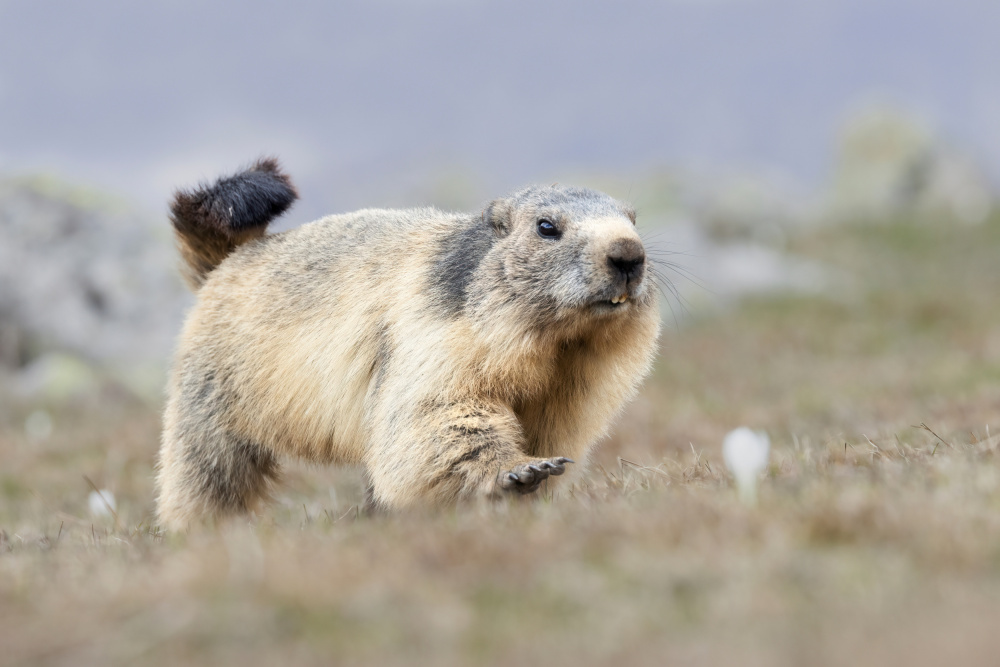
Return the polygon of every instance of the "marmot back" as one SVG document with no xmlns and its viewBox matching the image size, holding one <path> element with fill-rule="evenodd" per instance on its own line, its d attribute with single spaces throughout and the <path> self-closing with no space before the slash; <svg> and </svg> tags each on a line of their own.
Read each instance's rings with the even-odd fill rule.
<svg viewBox="0 0 1000 667">
<path fill-rule="evenodd" d="M 658 302 L 646 276 L 645 250 L 634 228 L 634 211 L 606 195 L 584 188 L 532 187 L 494 201 L 476 214 L 451 214 L 432 209 L 363 211 L 328 217 L 280 234 L 264 235 L 264 227 L 296 197 L 288 180 L 271 161 L 184 197 L 195 206 L 174 204 L 174 223 L 199 292 L 179 341 L 170 381 L 158 475 L 160 521 L 177 530 L 195 521 L 251 512 L 267 497 L 283 456 L 296 456 L 319 462 L 359 464 L 364 468 L 372 505 L 392 509 L 534 492 L 548 476 L 562 475 L 574 461 L 582 462 L 651 366 L 659 329 Z M 256 215 L 185 215 L 202 223 L 178 225 L 179 210 L 217 211 L 232 191 L 239 191 Z"/>
</svg>

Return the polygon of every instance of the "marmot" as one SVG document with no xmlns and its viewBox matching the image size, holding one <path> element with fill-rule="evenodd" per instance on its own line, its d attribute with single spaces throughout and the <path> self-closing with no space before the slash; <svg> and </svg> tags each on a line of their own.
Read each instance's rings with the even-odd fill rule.
<svg viewBox="0 0 1000 667">
<path fill-rule="evenodd" d="M 582 460 L 651 367 L 659 331 L 658 300 L 650 280 L 633 208 L 590 189 L 557 186 L 525 188 L 470 215 L 433 209 L 367 210 L 324 218 L 282 233 L 265 234 L 266 225 L 290 206 L 298 194 L 274 159 L 261 159 L 246 171 L 174 197 L 171 216 L 189 283 L 198 296 L 180 335 L 170 379 L 157 477 L 159 521 L 169 529 L 181 529 L 196 521 L 250 513 L 267 497 L 283 456 L 363 466 L 373 506 L 392 509 L 534 492 L 549 475 L 562 475 L 569 463 Z"/>
</svg>

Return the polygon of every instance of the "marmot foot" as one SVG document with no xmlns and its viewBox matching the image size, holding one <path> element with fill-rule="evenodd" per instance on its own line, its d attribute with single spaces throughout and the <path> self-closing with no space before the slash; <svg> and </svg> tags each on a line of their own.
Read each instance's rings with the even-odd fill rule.
<svg viewBox="0 0 1000 667">
<path fill-rule="evenodd" d="M 541 459 L 530 463 L 520 464 L 509 471 L 500 475 L 500 485 L 502 489 L 523 494 L 532 493 L 538 489 L 542 481 L 546 479 L 551 475 L 555 476 L 562 475 L 565 471 L 565 464 L 575 462 L 567 457 L 556 457 L 549 459 Z"/>
</svg>

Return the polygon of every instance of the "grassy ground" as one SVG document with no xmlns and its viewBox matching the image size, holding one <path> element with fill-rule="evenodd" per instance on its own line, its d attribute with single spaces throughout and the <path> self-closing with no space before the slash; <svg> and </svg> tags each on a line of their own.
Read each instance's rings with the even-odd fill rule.
<svg viewBox="0 0 1000 667">
<path fill-rule="evenodd" d="M 454 664 L 698 664 L 721 662 L 751 665 L 993 664 L 1000 645 L 1000 418 L 999 219 L 980 227 L 883 224 L 821 229 L 794 239 L 791 250 L 837 268 L 843 285 L 827 296 L 761 298 L 666 331 L 657 370 L 599 454 L 587 482 L 568 498 L 482 510 L 462 509 L 427 515 L 368 517 L 356 511 L 361 492 L 357 471 L 291 467 L 279 504 L 253 525 L 181 537 L 161 537 L 150 526 L 152 469 L 158 434 L 158 411 L 109 385 L 77 399 L 42 406 L 7 400 L 0 413 L 0 664 Z M 740 506 L 722 468 L 719 449 L 725 432 L 742 424 L 769 431 L 774 446 L 757 508 Z M 118 517 L 92 518 L 86 506 L 91 483 L 114 490 L 119 501 Z M 24 420 L 40 406 L 54 415 L 55 431 L 43 441 L 25 435 Z"/>
</svg>

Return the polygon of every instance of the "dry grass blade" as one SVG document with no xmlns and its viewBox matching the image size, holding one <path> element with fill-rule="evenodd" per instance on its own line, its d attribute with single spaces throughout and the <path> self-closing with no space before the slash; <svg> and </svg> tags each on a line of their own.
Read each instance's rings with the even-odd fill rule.
<svg viewBox="0 0 1000 667">
<path fill-rule="evenodd" d="M 634 469 L 644 472 L 655 474 L 660 476 L 667 480 L 669 484 L 671 479 L 669 474 L 661 470 L 657 467 L 651 467 L 643 465 L 621 457 L 617 457 L 620 465 L 627 465 Z"/>
<path fill-rule="evenodd" d="M 940 436 L 928 426 L 923 422 L 917 426 L 913 426 L 913 428 L 920 429 L 924 430 L 930 433 L 942 443 L 948 447 L 954 450 L 954 446 Z"/>
</svg>

